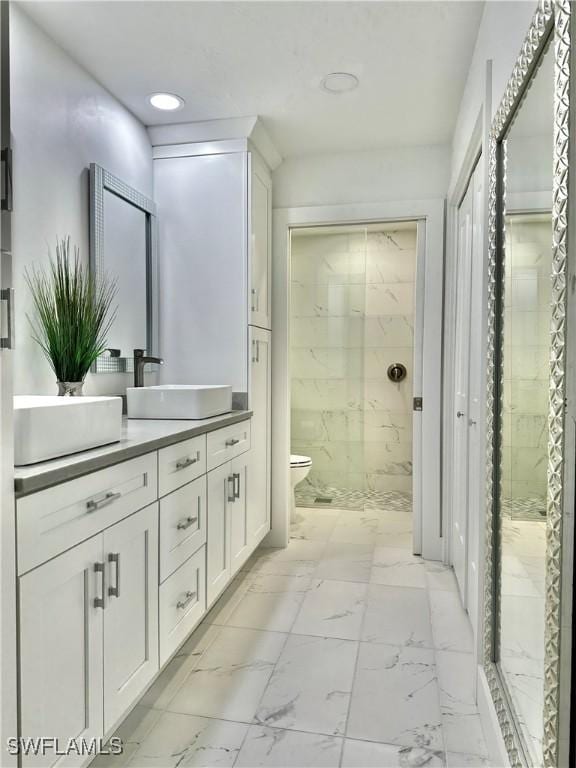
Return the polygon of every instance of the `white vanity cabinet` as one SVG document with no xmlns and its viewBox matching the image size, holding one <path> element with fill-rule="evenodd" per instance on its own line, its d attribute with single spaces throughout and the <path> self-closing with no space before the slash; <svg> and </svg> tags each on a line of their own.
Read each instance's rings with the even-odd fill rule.
<svg viewBox="0 0 576 768">
<path fill-rule="evenodd" d="M 107 739 L 163 667 L 185 641 L 254 550 L 268 524 L 261 501 L 263 481 L 253 465 L 251 420 L 244 419 L 17 499 L 21 737 L 48 735 L 67 743 L 69 738 Z M 22 766 L 80 766 L 90 761 L 88 757 L 23 756 Z M 255 482 L 262 484 L 257 494 L 252 487 Z"/>
<path fill-rule="evenodd" d="M 267 329 L 271 329 L 271 286 L 272 264 L 272 182 L 270 173 L 264 162 L 258 154 L 253 152 L 250 156 L 250 272 L 251 279 L 250 294 L 250 324 L 256 326 Z"/>
<path fill-rule="evenodd" d="M 251 363 L 250 372 L 249 406 L 253 413 L 251 424 L 252 434 L 252 459 L 250 463 L 250 473 L 247 485 L 249 493 L 248 502 L 248 530 L 249 542 L 252 547 L 256 547 L 270 530 L 271 510 L 271 332 L 260 328 L 250 327 L 250 338 Z"/>
<path fill-rule="evenodd" d="M 64 744 L 71 737 L 100 737 L 111 730 L 134 700 L 141 695 L 158 671 L 157 594 L 158 547 L 157 540 L 157 504 L 153 504 L 20 577 L 20 624 L 21 732 L 23 736 L 59 736 Z M 57 761 L 46 756 L 42 758 L 23 758 L 23 765 L 52 765 Z"/>
<path fill-rule="evenodd" d="M 201 384 L 229 383 L 236 392 L 247 393 L 249 372 L 248 325 L 271 328 L 271 177 L 264 161 L 248 143 L 219 141 L 154 147 L 154 176 L 155 196 L 159 211 L 159 245 L 161 254 L 161 339 L 160 344 L 165 362 L 160 374 L 163 382 L 190 381 Z"/>
<path fill-rule="evenodd" d="M 104 605 L 104 732 L 109 733 L 128 708 L 144 691 L 159 669 L 158 652 L 158 505 L 154 504 L 103 531 L 104 573 L 108 575 L 103 581 L 105 586 Z"/>
<path fill-rule="evenodd" d="M 86 541 L 21 577 L 19 586 L 20 600 L 20 736 L 25 737 L 48 735 L 66 739 L 72 737 L 89 739 L 103 736 L 104 689 L 103 684 L 103 639 L 104 611 L 94 603 L 102 597 L 101 573 L 95 571 L 95 564 L 102 564 L 102 542 L 100 536 Z M 56 763 L 55 757 L 22 756 L 22 766 L 50 766 Z M 70 760 L 60 765 L 72 765 L 74 761 Z"/>
<path fill-rule="evenodd" d="M 249 507 L 252 452 L 248 451 L 208 473 L 208 504 L 209 512 L 207 538 L 207 607 L 211 606 L 235 574 L 246 561 L 253 550 L 249 529 L 250 512 Z"/>
</svg>

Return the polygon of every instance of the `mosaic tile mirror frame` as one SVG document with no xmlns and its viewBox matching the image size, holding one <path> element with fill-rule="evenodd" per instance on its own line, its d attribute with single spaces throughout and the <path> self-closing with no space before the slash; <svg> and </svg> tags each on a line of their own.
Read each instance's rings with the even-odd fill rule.
<svg viewBox="0 0 576 768">
<path fill-rule="evenodd" d="M 564 470 L 575 465 L 574 426 L 574 345 L 569 343 L 576 326 L 574 253 L 569 257 L 568 244 L 574 225 L 570 217 L 570 164 L 573 151 L 569 143 L 572 16 L 569 0 L 540 0 L 492 125 L 489 149 L 488 368 L 487 422 L 488 434 L 483 664 L 511 766 L 567 766 L 570 731 L 571 633 L 574 518 L 574 471 Z M 538 139 L 541 156 L 529 147 Z M 536 699 L 536 707 L 528 708 L 528 699 Z M 539 133 L 533 126 L 542 119 Z M 547 177 L 538 180 L 538 171 Z"/>
</svg>

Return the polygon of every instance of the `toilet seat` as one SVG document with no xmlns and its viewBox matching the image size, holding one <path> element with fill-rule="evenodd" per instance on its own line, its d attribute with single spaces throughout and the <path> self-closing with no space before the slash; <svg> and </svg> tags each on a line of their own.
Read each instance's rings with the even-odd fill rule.
<svg viewBox="0 0 576 768">
<path fill-rule="evenodd" d="M 312 462 L 311 458 L 306 456 L 296 455 L 291 455 L 290 460 L 290 467 L 300 467 L 311 466 Z"/>
</svg>

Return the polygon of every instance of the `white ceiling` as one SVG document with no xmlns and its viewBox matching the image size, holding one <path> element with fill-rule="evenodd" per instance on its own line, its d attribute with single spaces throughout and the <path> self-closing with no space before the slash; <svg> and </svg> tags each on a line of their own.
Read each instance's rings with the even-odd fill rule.
<svg viewBox="0 0 576 768">
<path fill-rule="evenodd" d="M 427 2 L 399 0 L 383 2 L 282 2 L 204 2 L 185 1 L 43 2 L 20 3 L 37 23 L 147 125 L 255 115 L 259 114 L 282 155 L 365 150 L 403 145 L 446 143 L 451 138 L 484 4 L 480 2 Z M 326 95 L 318 86 L 324 75 L 333 71 L 350 71 L 360 78 L 358 90 L 339 96 Z M 164 90 L 177 93 L 186 99 L 185 108 L 175 114 L 159 113 L 147 103 L 147 94 Z"/>
</svg>

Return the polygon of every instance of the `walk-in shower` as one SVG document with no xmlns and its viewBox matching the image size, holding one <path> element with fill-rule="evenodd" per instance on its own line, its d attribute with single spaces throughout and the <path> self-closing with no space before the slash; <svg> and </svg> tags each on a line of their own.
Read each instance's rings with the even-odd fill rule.
<svg viewBox="0 0 576 768">
<path fill-rule="evenodd" d="M 367 508 L 410 509 L 412 488 L 412 411 L 414 360 L 414 317 L 417 235 L 416 221 L 379 224 L 304 228 L 291 231 L 291 453 L 312 457 L 312 468 L 306 480 L 296 488 L 296 501 L 299 506 L 328 506 L 350 509 Z"/>
</svg>

